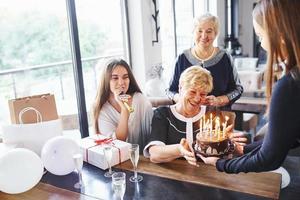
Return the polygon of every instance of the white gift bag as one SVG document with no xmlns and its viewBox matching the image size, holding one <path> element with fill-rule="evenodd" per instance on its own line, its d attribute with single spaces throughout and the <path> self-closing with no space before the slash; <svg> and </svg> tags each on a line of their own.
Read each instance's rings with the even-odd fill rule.
<svg viewBox="0 0 300 200">
<path fill-rule="evenodd" d="M 19 147 L 27 148 L 33 151 L 39 155 L 41 155 L 41 151 L 44 144 L 50 139 L 56 136 L 62 135 L 62 124 L 61 119 L 56 119 L 58 120 L 54 120 L 29 124 L 18 124 L 4 125 L 2 126 L 3 138 L 3 143 L 8 144 L 15 144 Z M 34 109 L 37 114 L 39 121 L 42 121 L 41 115 L 38 110 Z M 24 108 L 24 112 L 21 111 L 19 118 L 22 119 L 21 115 L 28 110 L 28 108 Z"/>
</svg>

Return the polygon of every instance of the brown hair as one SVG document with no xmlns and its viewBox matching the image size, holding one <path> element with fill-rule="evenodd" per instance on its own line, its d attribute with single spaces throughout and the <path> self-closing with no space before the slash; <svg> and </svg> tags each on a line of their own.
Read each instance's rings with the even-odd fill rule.
<svg viewBox="0 0 300 200">
<path fill-rule="evenodd" d="M 141 94 L 141 91 L 139 87 L 127 62 L 121 59 L 111 59 L 101 71 L 99 82 L 98 89 L 93 107 L 93 124 L 95 132 L 95 133 L 99 133 L 98 118 L 102 107 L 108 100 L 111 92 L 110 89 L 110 83 L 112 72 L 115 68 L 117 66 L 122 66 L 127 70 L 129 78 L 130 81 L 129 86 L 127 93 L 128 94 L 132 95 L 136 92 L 140 92 Z"/>
<path fill-rule="evenodd" d="M 268 99 L 268 102 L 270 102 L 272 91 L 272 87 L 274 82 L 273 77 L 273 65 L 279 63 L 279 59 L 281 60 L 285 60 L 286 64 L 286 69 L 287 73 L 296 68 L 299 72 L 300 60 L 300 11 L 300 0 L 260 0 L 256 5 L 253 11 L 252 15 L 254 20 L 265 30 L 268 37 L 267 39 L 270 46 L 269 46 L 267 63 L 266 80 L 266 95 Z"/>
</svg>

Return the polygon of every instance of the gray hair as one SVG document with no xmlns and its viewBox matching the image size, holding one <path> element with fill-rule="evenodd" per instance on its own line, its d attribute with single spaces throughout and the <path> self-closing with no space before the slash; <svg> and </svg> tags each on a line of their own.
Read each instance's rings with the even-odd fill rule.
<svg viewBox="0 0 300 200">
<path fill-rule="evenodd" d="M 206 22 L 208 21 L 213 23 L 214 25 L 214 30 L 217 36 L 219 33 L 220 25 L 218 17 L 213 15 L 209 13 L 205 13 L 207 14 L 204 14 L 200 16 L 194 18 L 193 25 L 193 32 L 197 26 L 202 22 Z"/>
</svg>

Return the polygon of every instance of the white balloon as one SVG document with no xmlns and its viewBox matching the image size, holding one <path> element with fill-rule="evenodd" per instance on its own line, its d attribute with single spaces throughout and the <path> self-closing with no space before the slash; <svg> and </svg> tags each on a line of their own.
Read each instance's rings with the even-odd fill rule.
<svg viewBox="0 0 300 200">
<path fill-rule="evenodd" d="M 152 97 L 161 97 L 165 96 L 165 89 L 163 89 L 167 87 L 165 85 L 163 81 L 163 80 L 157 77 L 158 78 L 151 79 L 146 82 L 145 91 L 146 95 Z"/>
<path fill-rule="evenodd" d="M 282 189 L 288 186 L 290 182 L 291 179 L 289 174 L 287 170 L 285 168 L 281 167 L 280 167 L 277 169 L 270 172 L 273 172 L 281 174 L 281 189 Z"/>
<path fill-rule="evenodd" d="M 58 136 L 54 138 L 53 138 L 48 141 L 47 141 L 42 150 L 41 157 L 43 162 L 46 169 L 53 174 L 58 175 L 65 175 L 70 173 L 75 169 L 75 165 L 73 159 L 73 155 L 79 153 L 80 153 L 79 145 L 72 139 L 62 136 Z"/>
<path fill-rule="evenodd" d="M 30 150 L 22 148 L 17 148 L 12 150 L 11 150 L 4 154 L 0 158 L 0 191 L 11 194 L 15 194 L 24 192 L 30 189 L 36 185 L 40 180 L 43 174 L 43 164 L 40 158 L 37 154 Z"/>
</svg>

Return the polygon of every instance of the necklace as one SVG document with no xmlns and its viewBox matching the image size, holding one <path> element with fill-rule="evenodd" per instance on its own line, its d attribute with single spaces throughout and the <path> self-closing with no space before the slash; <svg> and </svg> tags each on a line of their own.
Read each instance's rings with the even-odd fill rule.
<svg viewBox="0 0 300 200">
<path fill-rule="evenodd" d="M 195 48 L 193 48 L 193 52 L 195 57 L 199 60 L 201 61 L 202 68 L 205 60 L 206 61 L 210 59 L 214 56 L 216 48 L 214 47 L 213 46 L 212 52 L 209 54 L 207 55 L 210 55 L 204 58 L 201 58 L 201 56 L 199 56 Z"/>
</svg>

